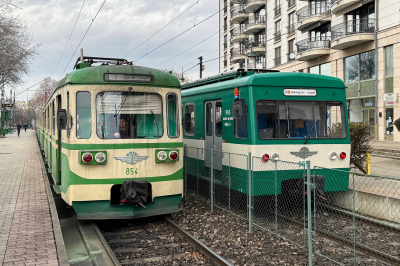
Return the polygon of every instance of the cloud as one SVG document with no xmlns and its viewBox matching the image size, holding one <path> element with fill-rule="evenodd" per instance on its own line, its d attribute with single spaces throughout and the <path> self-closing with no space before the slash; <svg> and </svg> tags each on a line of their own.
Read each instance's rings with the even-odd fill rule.
<svg viewBox="0 0 400 266">
<path fill-rule="evenodd" d="M 210 54 L 218 50 L 219 35 L 217 34 L 205 42 L 173 60 L 161 65 L 165 61 L 173 57 L 218 31 L 219 27 L 218 14 L 153 52 L 146 54 L 186 30 L 218 11 L 220 5 L 214 0 L 201 0 L 170 25 L 149 40 L 150 37 L 197 1 L 177 0 L 162 1 L 158 0 L 135 1 L 122 0 L 106 1 L 81 45 L 77 47 L 104 0 L 86 0 L 70 40 L 70 35 L 82 5 L 83 1 L 58 0 L 31 0 L 24 3 L 21 10 L 15 12 L 25 20 L 33 32 L 35 42 L 41 44 L 40 55 L 32 62 L 30 75 L 26 77 L 24 86 L 16 88 L 20 91 L 44 79 L 53 73 L 52 78 L 57 79 L 72 71 L 73 64 L 79 56 L 80 47 L 84 49 L 84 55 L 104 57 L 122 57 L 126 55 L 126 59 L 133 61 L 145 55 L 134 64 L 152 67 L 174 69 L 179 73 L 185 64 L 185 70 L 197 64 L 199 56 L 208 54 L 203 60 L 208 60 L 219 56 L 218 52 Z M 218 74 L 219 60 L 215 60 L 206 64 L 206 70 L 202 76 Z M 198 66 L 185 73 L 192 78 L 198 78 Z M 64 48 L 65 52 L 60 61 Z M 143 45 L 137 48 L 144 41 Z M 78 51 L 73 55 L 74 50 Z"/>
</svg>

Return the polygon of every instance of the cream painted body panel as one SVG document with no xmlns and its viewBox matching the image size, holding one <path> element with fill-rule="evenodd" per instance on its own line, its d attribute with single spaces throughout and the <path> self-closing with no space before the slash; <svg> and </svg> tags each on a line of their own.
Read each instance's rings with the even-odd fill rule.
<svg viewBox="0 0 400 266">
<path fill-rule="evenodd" d="M 330 168 L 348 168 L 350 164 L 350 152 L 351 148 L 350 144 L 309 144 L 301 145 L 303 144 L 289 145 L 247 145 L 239 144 L 223 143 L 222 146 L 223 152 L 237 154 L 247 155 L 251 152 L 251 157 L 262 157 L 262 155 L 266 153 L 272 156 L 273 153 L 278 153 L 280 161 L 292 162 L 296 163 L 301 161 L 305 161 L 309 160 L 312 167 L 316 166 Z M 292 154 L 289 152 L 298 152 L 303 147 L 307 147 L 310 152 L 318 152 L 318 153 L 305 159 L 303 159 Z M 336 160 L 329 160 L 329 153 L 335 151 L 338 156 L 341 151 L 345 152 L 347 156 L 344 160 L 334 159 Z M 191 139 L 189 142 L 185 138 L 184 143 L 189 147 L 201 147 L 203 140 L 195 140 Z M 223 164 L 226 164 L 227 160 L 223 160 Z"/>
<path fill-rule="evenodd" d="M 72 205 L 72 201 L 89 201 L 106 200 L 110 200 L 110 193 L 112 184 L 106 184 L 104 185 L 73 185 L 69 186 L 66 194 L 62 193 L 62 197 L 66 202 L 67 204 Z M 152 198 L 163 196 L 182 194 L 183 188 L 183 180 L 171 180 L 173 181 L 152 182 Z"/>
</svg>

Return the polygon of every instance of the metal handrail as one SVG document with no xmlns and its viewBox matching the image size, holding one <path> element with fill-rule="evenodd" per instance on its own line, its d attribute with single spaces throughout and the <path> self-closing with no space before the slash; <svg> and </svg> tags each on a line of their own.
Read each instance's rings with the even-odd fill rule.
<svg viewBox="0 0 400 266">
<path fill-rule="evenodd" d="M 247 50 L 253 48 L 264 48 L 265 46 L 265 40 L 263 39 L 261 40 L 251 40 L 245 43 L 245 49 Z"/>
<path fill-rule="evenodd" d="M 261 0 L 248 0 L 247 3 L 247 5 L 252 2 L 259 1 Z"/>
<path fill-rule="evenodd" d="M 274 41 L 277 42 L 281 40 L 281 31 L 274 33 Z"/>
<path fill-rule="evenodd" d="M 276 6 L 274 10 L 275 16 L 277 16 L 281 14 L 281 5 L 277 5 L 279 6 Z"/>
<path fill-rule="evenodd" d="M 372 19 L 366 18 L 364 19 L 360 19 L 352 20 L 336 25 L 331 28 L 332 40 L 336 40 L 342 37 L 343 36 L 356 34 L 361 33 L 374 33 L 375 29 L 375 19 Z"/>
<path fill-rule="evenodd" d="M 238 48 L 240 49 L 235 49 L 231 51 L 231 58 L 235 57 L 236 56 L 244 55 L 245 54 L 245 50 L 243 49 Z"/>
<path fill-rule="evenodd" d="M 296 0 L 288 0 L 288 8 L 289 8 L 295 5 L 296 4 Z"/>
<path fill-rule="evenodd" d="M 318 2 L 306 6 L 296 11 L 297 19 L 297 23 L 298 23 L 307 18 L 317 15 L 330 15 L 331 13 L 331 4 L 328 2 Z"/>
<path fill-rule="evenodd" d="M 278 57 L 274 58 L 275 67 L 276 66 L 277 66 L 281 64 L 281 57 Z"/>
<path fill-rule="evenodd" d="M 331 5 L 332 5 L 336 2 L 342 1 L 340 0 L 331 0 Z"/>
<path fill-rule="evenodd" d="M 297 48 L 297 52 L 300 53 L 311 49 L 320 48 L 330 48 L 331 42 L 331 37 L 310 37 L 312 38 L 307 38 L 296 43 Z"/>
<path fill-rule="evenodd" d="M 231 33 L 231 39 L 236 36 L 242 35 L 244 34 L 244 30 L 240 28 L 236 28 L 232 30 Z"/>
<path fill-rule="evenodd" d="M 253 17 L 249 19 L 249 23 L 247 25 L 246 23 L 246 28 L 253 25 L 258 24 L 265 24 L 265 16 L 255 16 L 257 17 Z"/>
<path fill-rule="evenodd" d="M 296 28 L 296 26 L 294 22 L 293 24 L 292 24 L 287 27 L 288 31 L 288 35 L 289 35 L 295 32 Z"/>
<path fill-rule="evenodd" d="M 240 14 L 247 14 L 245 10 L 246 5 L 245 7 L 245 5 L 240 5 L 242 6 L 233 7 L 235 8 L 231 9 L 231 18 L 232 18 L 237 15 Z"/>
</svg>

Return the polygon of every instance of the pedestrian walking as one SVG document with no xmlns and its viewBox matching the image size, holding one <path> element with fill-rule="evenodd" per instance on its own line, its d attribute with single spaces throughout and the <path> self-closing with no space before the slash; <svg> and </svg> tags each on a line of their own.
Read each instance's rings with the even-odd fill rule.
<svg viewBox="0 0 400 266">
<path fill-rule="evenodd" d="M 26 123 L 23 127 L 24 127 L 26 133 L 27 125 Z"/>
<path fill-rule="evenodd" d="M 22 128 L 21 122 L 20 121 L 18 125 L 17 126 L 17 130 L 18 136 L 19 138 L 21 128 Z"/>
</svg>

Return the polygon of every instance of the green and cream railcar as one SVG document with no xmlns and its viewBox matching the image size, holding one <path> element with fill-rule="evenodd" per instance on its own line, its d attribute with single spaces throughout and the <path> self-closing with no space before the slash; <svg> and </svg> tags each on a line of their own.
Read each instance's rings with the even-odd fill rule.
<svg viewBox="0 0 400 266">
<path fill-rule="evenodd" d="M 124 65 L 127 61 L 101 58 L 101 61 L 116 62 L 116 65 L 91 66 L 97 59 L 85 57 L 85 62 L 76 64 L 76 69 L 61 80 L 46 104 L 38 120 L 37 133 L 41 145 L 44 151 L 49 170 L 65 202 L 73 207 L 79 219 L 110 219 L 143 217 L 178 212 L 183 190 L 183 161 L 179 157 L 183 152 L 183 141 L 181 133 L 180 112 L 181 98 L 179 80 L 170 73 L 144 67 Z"/>
<path fill-rule="evenodd" d="M 238 71 L 184 85 L 182 91 L 183 112 L 185 116 L 184 144 L 190 147 L 210 150 L 212 146 L 214 150 L 235 154 L 252 155 L 252 181 L 254 185 L 252 192 L 254 196 L 267 195 L 298 188 L 304 171 L 293 171 L 280 166 L 277 177 L 274 170 L 273 160 L 292 162 L 309 160 L 311 165 L 344 170 L 349 170 L 350 158 L 350 140 L 347 117 L 345 86 L 340 79 L 327 76 L 304 73 L 257 73 L 250 71 Z M 225 156 L 214 155 L 214 169 L 219 172 L 215 178 L 222 178 L 216 183 L 228 186 L 240 192 L 246 192 L 248 185 L 247 163 L 245 158 L 239 163 L 239 159 L 229 160 Z M 339 174 L 334 177 L 320 170 L 316 181 L 325 192 L 348 190 L 348 176 Z M 209 167 L 210 158 L 189 153 L 188 163 L 202 167 Z M 263 158 L 255 161 L 254 157 Z M 275 190 L 276 177 L 278 182 Z"/>
</svg>

